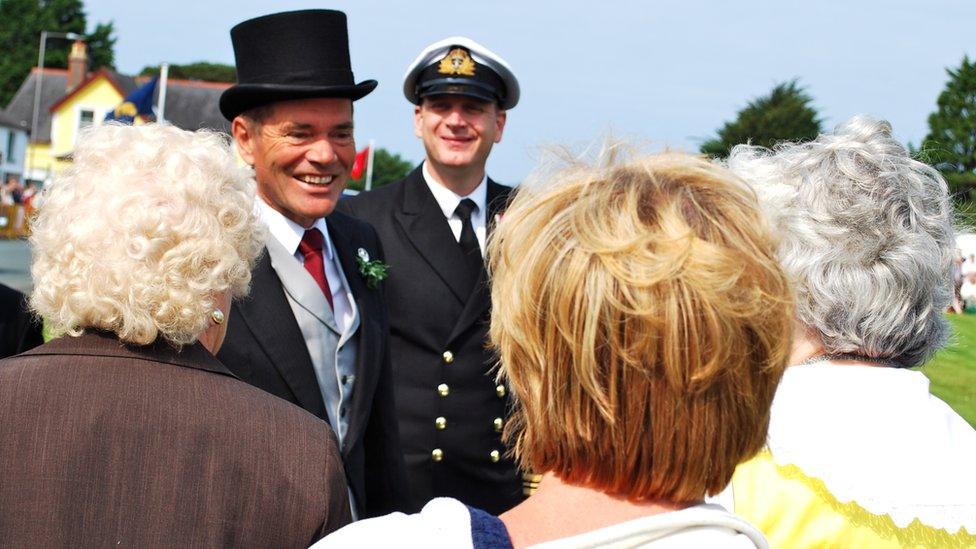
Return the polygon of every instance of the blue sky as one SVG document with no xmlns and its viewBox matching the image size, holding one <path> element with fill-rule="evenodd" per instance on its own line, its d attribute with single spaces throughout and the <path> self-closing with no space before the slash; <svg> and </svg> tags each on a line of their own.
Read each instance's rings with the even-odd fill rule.
<svg viewBox="0 0 976 549">
<path fill-rule="evenodd" d="M 652 148 L 669 147 L 692 150 L 749 101 L 785 80 L 800 78 L 829 128 L 855 114 L 865 113 L 890 120 L 899 139 L 918 143 L 927 131 L 926 121 L 946 80 L 945 67 L 958 66 L 964 54 L 976 57 L 976 2 L 971 0 L 769 1 L 567 1 L 397 2 L 362 0 L 328 3 L 289 0 L 274 2 L 247 0 L 140 2 L 117 0 L 86 0 L 90 23 L 114 20 L 117 32 L 116 59 L 120 71 L 133 74 L 146 65 L 203 61 L 234 63 L 228 29 L 244 19 L 276 11 L 329 7 L 348 13 L 353 68 L 358 80 L 373 78 L 381 82 L 377 90 L 356 104 L 356 134 L 361 146 L 369 139 L 415 162 L 423 158 L 423 150 L 412 129 L 412 110 L 400 91 L 407 64 L 429 43 L 458 33 L 479 41 L 509 61 L 520 81 L 523 100 L 510 113 L 503 141 L 493 151 L 487 171 L 503 183 L 515 184 L 529 172 L 540 147 L 549 144 L 583 145 L 609 132 L 646 143 Z"/>
</svg>

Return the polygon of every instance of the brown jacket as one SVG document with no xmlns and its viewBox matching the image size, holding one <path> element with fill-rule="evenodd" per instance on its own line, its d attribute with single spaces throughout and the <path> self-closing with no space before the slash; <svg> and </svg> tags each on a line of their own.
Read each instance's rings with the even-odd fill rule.
<svg viewBox="0 0 976 549">
<path fill-rule="evenodd" d="M 0 546 L 20 547 L 303 547 L 350 521 L 346 482 L 334 436 L 326 424 L 299 408 L 234 379 L 228 370 L 198 343 L 177 353 L 163 343 L 145 347 L 122 346 L 113 335 L 90 333 L 77 338 L 61 337 L 20 356 L 0 361 Z"/>
</svg>

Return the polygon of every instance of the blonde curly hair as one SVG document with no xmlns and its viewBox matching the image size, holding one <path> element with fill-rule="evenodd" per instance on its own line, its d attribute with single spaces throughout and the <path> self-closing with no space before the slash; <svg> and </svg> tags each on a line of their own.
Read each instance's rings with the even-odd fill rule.
<svg viewBox="0 0 976 549">
<path fill-rule="evenodd" d="M 78 141 L 72 165 L 44 190 L 44 200 L 32 224 L 34 290 L 30 303 L 54 334 L 80 335 L 86 328 L 113 332 L 123 341 L 144 346 L 161 337 L 176 347 L 194 342 L 207 327 L 218 295 L 229 290 L 234 297 L 247 293 L 251 269 L 263 245 L 263 231 L 254 209 L 255 184 L 247 171 L 236 162 L 225 135 L 207 131 L 190 132 L 164 125 L 124 126 L 109 123 L 84 131 Z"/>
<path fill-rule="evenodd" d="M 491 341 L 500 353 L 500 377 L 511 385 L 515 405 L 504 434 L 524 468 L 554 473 L 565 481 L 637 500 L 697 501 L 727 485 L 736 466 L 764 445 L 772 398 L 789 356 L 793 332 L 791 288 L 776 258 L 771 232 L 759 212 L 756 196 L 734 174 L 697 157 L 672 152 L 619 160 L 620 144 L 610 144 L 595 165 L 568 157 L 569 165 L 550 175 L 545 171 L 525 182 L 492 235 L 489 250 L 492 290 Z"/>
</svg>

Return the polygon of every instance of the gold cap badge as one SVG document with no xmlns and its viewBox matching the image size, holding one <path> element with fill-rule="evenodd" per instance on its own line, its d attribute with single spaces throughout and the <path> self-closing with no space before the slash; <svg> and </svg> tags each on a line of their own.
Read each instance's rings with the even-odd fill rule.
<svg viewBox="0 0 976 549">
<path fill-rule="evenodd" d="M 439 62 L 438 73 L 446 75 L 451 75 L 474 76 L 475 72 L 475 64 L 468 51 L 462 48 L 454 48 Z"/>
</svg>

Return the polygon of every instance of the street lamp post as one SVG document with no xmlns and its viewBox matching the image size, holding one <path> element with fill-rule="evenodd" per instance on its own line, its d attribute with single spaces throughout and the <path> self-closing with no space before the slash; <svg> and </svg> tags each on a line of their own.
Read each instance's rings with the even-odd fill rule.
<svg viewBox="0 0 976 549">
<path fill-rule="evenodd" d="M 33 175 L 34 164 L 36 152 L 36 141 L 38 130 L 38 123 L 45 54 L 46 42 L 48 38 L 63 38 L 71 40 L 82 40 L 84 37 L 80 34 L 68 32 L 41 31 L 40 40 L 38 62 L 38 76 L 35 88 L 30 137 L 30 152 L 28 166 L 28 174 Z"/>
</svg>

